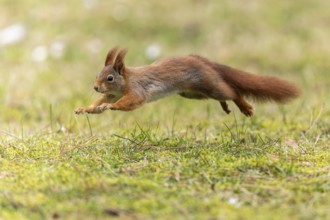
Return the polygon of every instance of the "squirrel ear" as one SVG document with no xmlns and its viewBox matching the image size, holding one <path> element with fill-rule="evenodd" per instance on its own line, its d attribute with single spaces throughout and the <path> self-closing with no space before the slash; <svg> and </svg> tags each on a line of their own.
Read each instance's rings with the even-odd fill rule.
<svg viewBox="0 0 330 220">
<path fill-rule="evenodd" d="M 105 62 L 105 66 L 113 64 L 114 59 L 118 50 L 118 49 L 117 45 L 116 47 L 114 47 L 108 52 Z"/>
<path fill-rule="evenodd" d="M 125 68 L 124 59 L 125 56 L 127 52 L 127 49 L 123 49 L 121 50 L 120 50 L 117 56 L 113 65 L 114 70 L 116 70 L 119 74 L 123 74 Z"/>
</svg>

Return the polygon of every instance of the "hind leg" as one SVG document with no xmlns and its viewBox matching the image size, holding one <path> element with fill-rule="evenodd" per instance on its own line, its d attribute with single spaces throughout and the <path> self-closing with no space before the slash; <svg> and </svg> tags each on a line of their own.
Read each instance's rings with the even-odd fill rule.
<svg viewBox="0 0 330 220">
<path fill-rule="evenodd" d="M 242 113 L 248 117 L 252 116 L 253 114 L 253 110 L 252 106 L 247 103 L 241 96 L 237 96 L 239 97 L 233 100 L 234 102 L 238 107 Z"/>
<path fill-rule="evenodd" d="M 228 114 L 231 112 L 229 108 L 228 107 L 227 103 L 224 101 L 219 101 L 223 110 Z"/>
</svg>

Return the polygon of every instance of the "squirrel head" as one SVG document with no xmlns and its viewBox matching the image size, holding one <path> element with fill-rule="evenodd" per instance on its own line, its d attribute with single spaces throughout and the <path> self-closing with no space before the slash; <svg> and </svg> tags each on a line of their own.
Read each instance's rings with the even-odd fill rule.
<svg viewBox="0 0 330 220">
<path fill-rule="evenodd" d="M 98 92 L 111 95 L 117 96 L 124 93 L 126 83 L 126 79 L 127 75 L 125 66 L 124 62 L 124 58 L 128 50 L 124 49 L 120 50 L 117 55 L 118 48 L 114 46 L 108 53 L 105 62 L 105 66 L 96 78 L 95 84 L 94 85 L 94 89 Z"/>
</svg>

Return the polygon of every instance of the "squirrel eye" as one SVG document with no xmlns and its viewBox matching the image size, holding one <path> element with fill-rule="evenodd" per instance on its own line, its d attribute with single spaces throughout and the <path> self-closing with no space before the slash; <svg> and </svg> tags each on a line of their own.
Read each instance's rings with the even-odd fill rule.
<svg viewBox="0 0 330 220">
<path fill-rule="evenodd" d="M 107 81 L 112 82 L 114 79 L 113 75 L 108 75 L 107 80 Z"/>
</svg>

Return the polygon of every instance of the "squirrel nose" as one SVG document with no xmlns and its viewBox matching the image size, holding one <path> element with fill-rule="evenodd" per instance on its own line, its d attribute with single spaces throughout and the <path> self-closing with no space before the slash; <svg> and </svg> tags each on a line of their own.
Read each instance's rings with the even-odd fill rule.
<svg viewBox="0 0 330 220">
<path fill-rule="evenodd" d="M 99 87 L 98 86 L 94 86 L 94 90 L 98 92 L 99 91 Z"/>
</svg>

